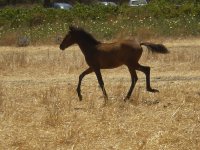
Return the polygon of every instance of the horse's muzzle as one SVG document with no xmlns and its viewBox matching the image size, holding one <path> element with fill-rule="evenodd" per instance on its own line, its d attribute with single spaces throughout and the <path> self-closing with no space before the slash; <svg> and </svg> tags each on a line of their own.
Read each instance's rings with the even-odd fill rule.
<svg viewBox="0 0 200 150">
<path fill-rule="evenodd" d="M 60 46 L 60 50 L 64 50 L 65 49 L 61 44 Z"/>
</svg>

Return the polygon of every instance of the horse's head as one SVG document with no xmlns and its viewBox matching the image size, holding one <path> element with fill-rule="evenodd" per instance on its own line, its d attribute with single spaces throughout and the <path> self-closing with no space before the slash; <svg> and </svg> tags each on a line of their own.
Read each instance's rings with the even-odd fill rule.
<svg viewBox="0 0 200 150">
<path fill-rule="evenodd" d="M 69 31 L 65 37 L 60 45 L 60 49 L 63 50 L 68 47 L 76 43 L 77 42 L 76 39 L 76 34 L 77 28 L 73 26 L 70 26 L 69 29 Z"/>
<path fill-rule="evenodd" d="M 68 47 L 76 43 L 81 47 L 83 48 L 83 46 L 85 50 L 88 49 L 88 45 L 89 47 L 94 46 L 100 43 L 99 41 L 98 41 L 90 34 L 83 29 L 78 27 L 70 26 L 69 29 L 69 31 L 65 37 L 60 45 L 60 49 L 63 50 Z"/>
</svg>

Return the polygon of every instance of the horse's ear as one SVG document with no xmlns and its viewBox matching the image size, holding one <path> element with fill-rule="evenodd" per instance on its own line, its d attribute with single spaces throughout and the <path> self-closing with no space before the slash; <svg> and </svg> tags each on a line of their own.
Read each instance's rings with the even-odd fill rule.
<svg viewBox="0 0 200 150">
<path fill-rule="evenodd" d="M 76 27 L 75 27 L 71 25 L 70 27 L 69 25 L 69 30 L 71 31 L 75 31 L 76 29 Z"/>
</svg>

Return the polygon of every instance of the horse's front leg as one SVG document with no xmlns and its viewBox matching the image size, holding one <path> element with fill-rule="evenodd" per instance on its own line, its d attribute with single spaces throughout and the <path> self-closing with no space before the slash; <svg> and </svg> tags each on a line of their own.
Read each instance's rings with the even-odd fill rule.
<svg viewBox="0 0 200 150">
<path fill-rule="evenodd" d="M 77 92 L 80 102 L 82 100 L 81 89 L 81 84 L 82 80 L 84 77 L 84 76 L 93 72 L 93 69 L 92 68 L 88 68 L 88 69 L 81 73 L 79 77 L 79 80 L 77 88 Z"/>
<path fill-rule="evenodd" d="M 95 73 L 97 77 L 97 79 L 102 90 L 105 100 L 106 102 L 108 99 L 108 97 L 106 91 L 104 87 L 104 84 L 100 70 L 101 69 L 95 69 Z"/>
</svg>

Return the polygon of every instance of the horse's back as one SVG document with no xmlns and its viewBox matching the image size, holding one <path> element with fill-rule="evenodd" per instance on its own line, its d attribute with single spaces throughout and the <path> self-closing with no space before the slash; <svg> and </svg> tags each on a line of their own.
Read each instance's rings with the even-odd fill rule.
<svg viewBox="0 0 200 150">
<path fill-rule="evenodd" d="M 123 51 L 130 50 L 132 51 L 137 50 L 141 50 L 141 48 L 140 44 L 137 40 L 133 39 L 134 40 L 123 40 L 110 43 L 102 43 L 97 46 L 97 49 L 100 51 L 110 52 L 119 51 Z"/>
</svg>

